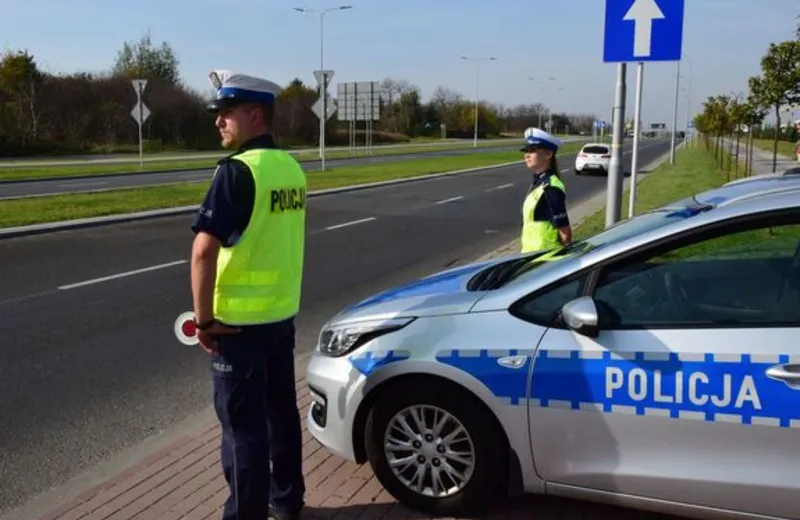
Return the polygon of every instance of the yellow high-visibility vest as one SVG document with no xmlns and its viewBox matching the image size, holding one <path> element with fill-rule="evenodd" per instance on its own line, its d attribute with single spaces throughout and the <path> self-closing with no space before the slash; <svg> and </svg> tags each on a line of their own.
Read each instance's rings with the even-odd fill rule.
<svg viewBox="0 0 800 520">
<path fill-rule="evenodd" d="M 534 221 L 534 215 L 535 209 L 541 198 L 547 185 L 560 189 L 565 193 L 566 189 L 561 179 L 554 175 L 550 175 L 548 181 L 538 186 L 529 193 L 524 201 L 522 210 L 523 222 L 521 238 L 521 252 L 526 253 L 539 250 L 553 249 L 561 245 L 559 241 L 558 230 L 549 220 L 545 221 Z"/>
<path fill-rule="evenodd" d="M 225 324 L 236 325 L 260 324 L 280 321 L 294 316 L 299 311 L 304 257 L 307 178 L 304 171 L 294 157 L 281 149 L 251 149 L 232 156 L 246 164 L 256 184 L 253 211 L 247 227 L 236 244 L 219 250 L 213 302 L 214 317 Z"/>
</svg>

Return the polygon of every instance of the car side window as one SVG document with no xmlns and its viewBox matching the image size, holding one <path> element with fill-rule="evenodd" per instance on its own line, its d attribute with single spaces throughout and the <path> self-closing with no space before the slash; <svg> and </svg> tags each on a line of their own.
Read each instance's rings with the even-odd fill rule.
<svg viewBox="0 0 800 520">
<path fill-rule="evenodd" d="M 800 225 L 794 223 L 787 225 L 767 226 L 739 231 L 735 230 L 663 252 L 645 259 L 611 265 L 601 271 L 593 296 L 602 315 L 601 328 L 683 328 L 800 325 Z"/>
<path fill-rule="evenodd" d="M 581 295 L 583 284 L 585 277 L 580 277 L 553 285 L 526 298 L 515 310 L 516 314 L 523 319 L 544 326 L 552 326 L 561 309 L 565 304 Z"/>
</svg>

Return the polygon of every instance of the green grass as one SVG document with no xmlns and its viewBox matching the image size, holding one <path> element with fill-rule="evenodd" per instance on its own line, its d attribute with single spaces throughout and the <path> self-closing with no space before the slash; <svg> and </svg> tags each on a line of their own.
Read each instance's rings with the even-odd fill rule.
<svg viewBox="0 0 800 520">
<path fill-rule="evenodd" d="M 778 140 L 778 155 L 792 159 L 795 159 L 794 148 L 794 143 L 786 141 Z M 774 141 L 771 139 L 753 139 L 754 146 L 755 146 L 772 154 L 774 145 Z"/>
<path fill-rule="evenodd" d="M 52 178 L 57 178 L 81 175 L 99 175 L 113 173 L 136 173 L 152 171 L 202 169 L 214 169 L 217 159 L 188 159 L 184 160 L 156 161 L 144 162 L 142 169 L 134 162 L 94 165 L 88 164 L 64 166 L 4 167 L 0 167 L 0 180 L 14 180 Z M 405 154 L 451 150 L 467 149 L 472 147 L 472 142 L 446 145 L 415 146 L 411 145 L 393 148 L 386 148 L 379 146 L 374 146 L 372 155 L 367 155 L 361 148 L 352 154 L 347 150 L 328 151 L 325 159 L 332 159 L 377 156 L 391 154 Z M 318 160 L 318 152 L 304 152 L 292 154 L 300 161 L 313 161 Z M 495 142 L 493 143 L 478 143 L 478 148 L 502 146 L 503 143 Z M 223 157 L 225 153 L 221 152 L 219 157 Z"/>
<path fill-rule="evenodd" d="M 676 151 L 676 165 L 670 165 L 668 160 L 637 183 L 635 215 L 644 212 L 708 189 L 720 186 L 728 181 L 728 174 L 716 165 L 712 152 L 708 151 L 703 144 L 699 142 Z M 596 234 L 605 228 L 605 207 L 587 218 L 576 227 L 574 235 L 576 239 L 584 239 Z M 628 212 L 629 190 L 625 190 L 622 199 L 621 216 L 627 216 Z"/>
</svg>

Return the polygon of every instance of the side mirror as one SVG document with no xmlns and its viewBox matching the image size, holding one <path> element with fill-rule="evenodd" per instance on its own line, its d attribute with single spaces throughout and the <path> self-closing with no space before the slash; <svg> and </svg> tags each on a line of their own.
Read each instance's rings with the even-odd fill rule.
<svg viewBox="0 0 800 520">
<path fill-rule="evenodd" d="M 598 322 L 598 312 L 594 300 L 589 296 L 585 296 L 573 300 L 565 304 L 562 308 L 561 316 L 564 322 L 569 328 L 582 335 L 590 337 L 597 337 L 599 333 Z"/>
</svg>

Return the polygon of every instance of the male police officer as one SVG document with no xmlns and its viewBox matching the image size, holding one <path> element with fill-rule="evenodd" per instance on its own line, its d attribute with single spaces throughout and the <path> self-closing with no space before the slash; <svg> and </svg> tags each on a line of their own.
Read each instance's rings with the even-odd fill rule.
<svg viewBox="0 0 800 520">
<path fill-rule="evenodd" d="M 530 128 L 525 131 L 525 141 L 520 151 L 524 152 L 525 165 L 534 172 L 531 187 L 523 204 L 522 213 L 523 221 L 521 237 L 521 252 L 525 253 L 540 250 L 552 249 L 564 245 L 569 245 L 573 239 L 566 204 L 565 185 L 561 179 L 555 154 L 561 145 L 561 140 L 538 128 Z"/>
<path fill-rule="evenodd" d="M 200 343 L 211 356 L 215 409 L 222 428 L 221 459 L 230 494 L 224 506 L 223 519 L 296 518 L 304 504 L 300 419 L 296 399 L 293 349 L 295 345 L 294 317 L 299 309 L 304 256 L 306 175 L 293 156 L 277 148 L 271 134 L 274 114 L 274 101 L 281 88 L 273 82 L 227 71 L 214 71 L 210 76 L 217 93 L 208 110 L 214 112 L 224 148 L 236 151 L 219 162 L 212 183 L 192 227 L 196 234 L 192 248 L 191 276 L 194 310 Z"/>
</svg>

